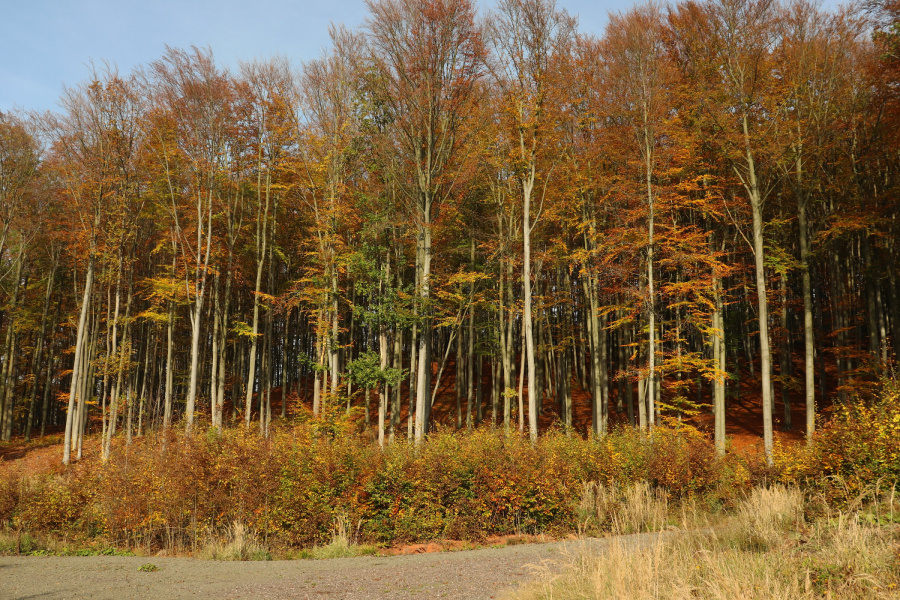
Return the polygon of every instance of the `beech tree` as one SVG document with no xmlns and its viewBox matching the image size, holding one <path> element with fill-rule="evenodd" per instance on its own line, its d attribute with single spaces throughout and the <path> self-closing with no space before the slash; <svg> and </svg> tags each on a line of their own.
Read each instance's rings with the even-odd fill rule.
<svg viewBox="0 0 900 600">
<path fill-rule="evenodd" d="M 40 159 L 40 147 L 27 122 L 13 115 L 0 112 L 0 220 L 2 224 L 0 235 L 0 257 L 8 251 L 12 263 L 8 268 L 5 282 L 13 291 L 4 301 L 4 311 L 7 323 L 0 372 L 0 440 L 7 441 L 11 438 L 13 429 L 15 373 L 13 367 L 16 352 L 15 341 L 15 314 L 19 305 L 20 283 L 26 248 L 30 240 L 25 230 L 17 231 L 14 222 L 26 213 L 24 205 L 30 192 L 35 192 L 35 181 L 39 175 Z M 10 237 L 15 238 L 16 251 L 11 249 Z"/>
<path fill-rule="evenodd" d="M 773 445 L 773 400 L 767 288 L 765 266 L 764 205 L 777 184 L 772 155 L 766 156 L 767 129 L 775 128 L 770 115 L 775 115 L 770 50 L 774 40 L 775 4 L 770 0 L 722 0 L 701 5 L 687 4 L 676 14 L 675 25 L 682 43 L 694 45 L 693 49 L 688 51 L 698 63 L 693 67 L 700 76 L 696 81 L 704 87 L 703 92 L 709 99 L 706 105 L 722 134 L 724 155 L 750 205 L 752 217 L 752 231 L 748 241 L 753 251 L 758 315 L 764 442 L 767 460 L 771 462 Z"/>
<path fill-rule="evenodd" d="M 615 97 L 622 105 L 622 117 L 632 131 L 630 136 L 641 160 L 647 208 L 647 244 L 646 248 L 647 288 L 647 369 L 646 398 L 640 398 L 639 411 L 641 428 L 655 425 L 659 401 L 659 387 L 657 371 L 656 292 L 654 261 L 655 199 L 659 194 L 654 188 L 658 179 L 659 159 L 667 111 L 672 104 L 666 93 L 673 83 L 674 75 L 665 52 L 662 14 L 655 4 L 647 4 L 623 15 L 611 15 L 604 42 L 603 56 L 610 71 L 606 78 L 622 89 Z"/>
<path fill-rule="evenodd" d="M 132 89 L 133 81 L 122 79 L 113 68 L 101 73 L 94 72 L 90 83 L 65 91 L 62 102 L 65 112 L 58 117 L 50 117 L 49 126 L 54 137 L 52 164 L 72 212 L 70 216 L 75 246 L 86 259 L 84 280 L 77 326 L 75 350 L 67 411 L 63 462 L 68 465 L 71 450 L 75 448 L 80 459 L 88 409 L 87 400 L 91 392 L 94 354 L 96 349 L 97 323 L 89 323 L 97 266 L 102 260 L 111 258 L 103 248 L 113 230 L 110 215 L 127 218 L 127 205 L 135 198 L 135 169 L 139 115 L 139 103 Z M 120 302 L 121 286 L 116 287 L 116 303 Z M 119 317 L 118 312 L 113 318 L 115 324 Z"/>
<path fill-rule="evenodd" d="M 187 300 L 191 303 L 189 313 L 192 335 L 191 339 L 189 383 L 186 396 L 185 430 L 191 431 L 194 420 L 198 389 L 202 313 L 206 299 L 213 234 L 212 226 L 213 208 L 220 191 L 222 168 L 228 154 L 226 131 L 233 121 L 232 101 L 233 95 L 229 78 L 216 66 L 211 52 L 194 48 L 189 52 L 170 48 L 164 58 L 151 64 L 153 92 L 158 103 L 165 110 L 168 123 L 156 127 L 166 127 L 167 139 L 161 135 L 170 196 L 173 233 Z M 168 152 L 176 153 L 183 172 L 176 174 L 169 170 Z"/>
<path fill-rule="evenodd" d="M 491 37 L 497 56 L 494 66 L 495 78 L 502 91 L 505 109 L 511 122 L 511 170 L 520 183 L 522 198 L 523 282 L 523 331 L 528 379 L 528 420 L 530 436 L 533 442 L 538 436 L 538 404 L 535 374 L 536 370 L 532 288 L 532 248 L 531 235 L 538 218 L 532 221 L 531 205 L 540 177 L 545 187 L 554 164 L 553 160 L 541 155 L 553 128 L 552 88 L 555 84 L 553 71 L 574 41 L 575 21 L 565 11 L 557 9 L 555 0 L 502 0 L 490 20 Z M 606 424 L 595 418 L 595 426 L 600 433 Z M 595 405 L 603 401 L 595 395 Z"/>
<path fill-rule="evenodd" d="M 367 4 L 372 15 L 367 23 L 370 44 L 377 72 L 380 97 L 390 111 L 392 140 L 399 158 L 408 170 L 410 179 L 403 189 L 409 198 L 417 232 L 416 256 L 417 288 L 421 325 L 416 344 L 418 348 L 416 384 L 415 441 L 420 443 L 427 430 L 430 415 L 432 326 L 430 314 L 433 224 L 439 206 L 451 192 L 462 163 L 459 153 L 465 134 L 465 120 L 478 100 L 479 84 L 484 72 L 485 49 L 481 33 L 476 25 L 474 5 L 467 0 L 384 0 Z"/>
<path fill-rule="evenodd" d="M 340 372 L 339 357 L 339 332 L 340 328 L 338 254 L 340 250 L 340 229 L 348 209 L 348 190 L 353 166 L 352 147 L 358 135 L 357 112 L 353 105 L 359 89 L 362 39 L 344 29 L 332 29 L 331 35 L 335 48 L 320 59 L 306 63 L 303 69 L 302 87 L 305 143 L 304 178 L 304 199 L 312 213 L 320 270 L 322 292 L 316 315 L 317 363 L 321 369 L 315 372 L 313 414 L 320 413 L 322 394 L 328 390 L 336 394 Z M 329 385 L 323 385 L 326 368 L 331 375 Z M 327 364 L 321 359 L 327 355 Z"/>
</svg>

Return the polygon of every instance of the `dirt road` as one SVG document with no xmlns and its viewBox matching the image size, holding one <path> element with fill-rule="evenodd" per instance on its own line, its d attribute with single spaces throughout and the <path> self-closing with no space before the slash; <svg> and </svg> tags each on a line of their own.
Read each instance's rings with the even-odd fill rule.
<svg viewBox="0 0 900 600">
<path fill-rule="evenodd" d="M 586 546 L 599 552 L 607 544 L 603 539 L 586 541 L 523 545 L 465 551 L 390 557 L 364 557 L 314 561 L 222 562 L 183 558 L 109 557 L 0 557 L 0 600 L 64 600 L 85 599 L 96 600 L 243 599 L 360 600 L 437 598 L 476 600 L 502 597 L 506 591 L 531 578 L 531 567 L 546 561 L 558 561 Z M 628 543 L 637 547 L 646 544 L 652 537 L 648 534 L 628 536 Z M 152 562 L 160 570 L 142 573 L 140 567 Z"/>
</svg>

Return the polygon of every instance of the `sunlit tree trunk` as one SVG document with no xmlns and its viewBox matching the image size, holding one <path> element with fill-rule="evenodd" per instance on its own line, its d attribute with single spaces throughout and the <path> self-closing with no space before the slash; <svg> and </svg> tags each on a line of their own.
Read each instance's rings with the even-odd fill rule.
<svg viewBox="0 0 900 600">
<path fill-rule="evenodd" d="M 258 339 L 259 331 L 259 316 L 260 296 L 263 270 L 265 265 L 271 181 L 269 173 L 266 169 L 265 190 L 263 192 L 262 179 L 262 165 L 260 161 L 257 179 L 257 206 L 256 229 L 256 267 L 255 290 L 253 304 L 253 322 L 250 343 L 249 370 L 245 400 L 244 415 L 245 428 L 249 430 L 251 421 L 253 392 L 255 387 Z M 259 391 L 261 399 L 262 390 L 260 387 Z"/>
<path fill-rule="evenodd" d="M 83 356 L 85 352 L 85 344 L 87 340 L 87 325 L 88 313 L 90 308 L 94 274 L 94 263 L 93 252 L 88 258 L 87 268 L 76 337 L 76 343 L 68 404 L 64 437 L 63 458 L 63 464 L 67 465 L 70 463 L 73 437 L 81 423 L 75 423 L 76 415 L 76 397 L 83 378 Z"/>
</svg>

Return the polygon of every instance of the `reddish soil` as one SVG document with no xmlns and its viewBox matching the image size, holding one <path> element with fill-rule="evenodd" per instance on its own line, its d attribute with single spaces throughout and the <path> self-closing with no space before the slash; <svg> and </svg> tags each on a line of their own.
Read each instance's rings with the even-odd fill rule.
<svg viewBox="0 0 900 600">
<path fill-rule="evenodd" d="M 42 439 L 37 439 L 27 443 L 19 438 L 0 446 L 0 475 L 15 472 L 22 474 L 34 474 L 47 473 L 57 470 L 61 470 L 62 450 L 62 436 L 53 435 Z M 90 438 L 85 441 L 83 449 L 88 454 L 92 454 L 98 442 Z"/>
<path fill-rule="evenodd" d="M 434 542 L 419 544 L 400 544 L 380 550 L 377 554 L 387 556 L 395 556 L 428 553 L 438 552 L 470 550 L 476 547 L 492 547 L 496 548 L 526 544 L 540 544 L 560 541 L 544 535 L 537 536 L 531 535 L 520 534 L 516 535 L 490 536 L 481 544 L 474 545 L 470 542 L 458 540 L 442 540 Z"/>
</svg>

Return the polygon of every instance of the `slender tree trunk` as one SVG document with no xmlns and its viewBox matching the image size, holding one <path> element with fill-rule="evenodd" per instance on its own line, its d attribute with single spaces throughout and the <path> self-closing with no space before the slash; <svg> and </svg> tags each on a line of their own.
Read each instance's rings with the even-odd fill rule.
<svg viewBox="0 0 900 600">
<path fill-rule="evenodd" d="M 748 126 L 748 116 L 743 117 L 743 129 L 746 147 L 747 175 L 746 187 L 751 203 L 753 226 L 753 244 L 758 305 L 759 338 L 761 363 L 764 447 L 768 464 L 772 465 L 774 441 L 772 416 L 773 412 L 772 383 L 771 376 L 771 355 L 768 324 L 768 311 L 764 255 L 765 251 L 763 229 L 762 199 L 757 179 L 753 155 L 750 150 Z"/>
<path fill-rule="evenodd" d="M 7 373 L 7 383 L 5 387 L 4 414 L 2 436 L 2 441 L 8 441 L 12 438 L 13 424 L 15 416 L 16 384 L 18 377 L 19 355 L 18 357 L 17 346 L 19 335 L 14 333 L 11 341 L 9 359 L 10 357 Z"/>
<path fill-rule="evenodd" d="M 220 319 L 220 329 L 218 349 L 219 355 L 217 362 L 218 370 L 215 374 L 217 381 L 216 387 L 217 396 L 212 399 L 213 407 L 213 425 L 221 430 L 223 426 L 223 419 L 225 396 L 228 325 L 230 320 L 231 294 L 233 275 L 233 256 L 234 240 L 230 237 L 225 286 Z M 233 397 L 234 402 L 237 403 L 237 397 Z"/>
<path fill-rule="evenodd" d="M 49 412 L 50 398 L 52 389 L 55 356 L 55 345 L 50 343 L 47 365 L 47 374 L 44 387 L 41 413 L 40 430 L 40 437 L 43 438 L 46 432 L 48 422 L 50 417 Z"/>
<path fill-rule="evenodd" d="M 533 307 L 531 273 L 531 232 L 532 228 L 530 210 L 531 199 L 535 178 L 535 166 L 533 161 L 530 166 L 529 175 L 523 182 L 523 298 L 524 302 L 523 313 L 523 328 L 524 344 L 527 357 L 528 388 L 528 413 L 529 435 L 532 443 L 537 442 L 538 430 L 538 419 L 537 396 L 535 372 L 536 368 L 533 317 Z"/>
<path fill-rule="evenodd" d="M 462 400 L 466 387 L 466 372 L 464 368 L 464 343 L 465 341 L 462 329 L 456 339 L 455 373 L 454 382 L 456 401 L 456 412 L 455 429 L 458 430 L 462 428 L 463 424 L 463 419 Z"/>
<path fill-rule="evenodd" d="M 644 148 L 646 189 L 648 205 L 648 235 L 647 258 L 648 308 L 648 377 L 647 393 L 648 401 L 648 423 L 651 429 L 655 426 L 655 419 L 658 408 L 658 400 L 656 392 L 656 332 L 654 258 L 655 209 L 652 185 L 653 159 L 653 148 L 649 139 L 646 121 L 647 117 L 645 110 L 644 137 Z"/>
<path fill-rule="evenodd" d="M 473 414 L 474 370 L 475 337 L 474 318 L 474 285 L 470 283 L 469 296 L 468 325 L 467 341 L 468 343 L 466 355 L 466 396 L 467 400 L 466 413 L 466 425 L 467 429 L 471 430 L 473 426 Z M 475 242 L 473 236 L 470 240 L 470 267 L 474 272 L 475 266 Z M 479 420 L 480 418 L 480 406 L 479 408 Z"/>
<path fill-rule="evenodd" d="M 211 364 L 210 381 L 211 423 L 214 428 L 221 429 L 221 425 L 217 419 L 218 409 L 217 405 L 219 394 L 218 388 L 219 384 L 219 376 L 218 378 L 220 353 L 219 349 L 222 323 L 221 322 L 221 292 L 220 283 L 221 275 L 218 269 L 214 275 L 212 312 L 213 330 L 211 340 Z"/>
<path fill-rule="evenodd" d="M 85 342 L 87 335 L 87 320 L 93 284 L 94 268 L 93 252 L 88 259 L 87 271 L 85 277 L 85 283 L 76 337 L 76 343 L 67 412 L 65 431 L 64 435 L 63 464 L 67 466 L 70 462 L 73 436 L 80 423 L 75 424 L 76 412 L 76 397 L 82 377 L 82 366 Z"/>
<path fill-rule="evenodd" d="M 201 325 L 207 281 L 212 235 L 212 189 L 210 188 L 207 197 L 206 249 L 202 248 L 203 231 L 202 196 L 198 191 L 197 212 L 198 221 L 197 230 L 196 269 L 194 288 L 194 303 L 190 310 L 191 326 L 191 363 L 185 413 L 185 433 L 190 433 L 193 426 L 200 368 L 199 362 Z"/>
<path fill-rule="evenodd" d="M 713 327 L 712 337 L 714 370 L 713 394 L 714 400 L 714 417 L 715 421 L 714 440 L 717 453 L 721 456 L 725 454 L 726 437 L 725 404 L 725 355 L 726 351 L 723 313 L 722 282 L 720 277 L 714 274 L 713 279 L 714 307 L 712 329 Z"/>
<path fill-rule="evenodd" d="M 169 300 L 168 305 L 167 332 L 167 350 L 165 366 L 165 391 L 164 406 L 163 429 L 164 434 L 163 441 L 165 443 L 166 436 L 165 435 L 171 427 L 173 414 L 174 361 L 174 332 L 175 310 L 174 301 Z"/>
<path fill-rule="evenodd" d="M 388 325 L 385 318 L 381 318 L 378 324 L 378 339 L 380 368 L 383 372 L 390 367 L 390 356 L 388 334 Z M 385 441 L 385 431 L 389 390 L 383 380 L 379 386 L 378 438 L 379 446 L 383 448 Z M 383 298 L 391 281 L 391 271 L 390 252 L 388 252 L 383 268 L 383 276 L 379 284 L 380 294 Z"/>
<path fill-rule="evenodd" d="M 13 286 L 13 293 L 7 313 L 9 316 L 4 347 L 4 357 L 2 375 L 2 387 L 0 387 L 0 441 L 10 441 L 12 434 L 12 424 L 14 417 L 14 406 L 15 370 L 13 366 L 16 362 L 16 352 L 15 313 L 17 308 L 24 260 L 24 243 L 20 248 L 17 256 Z"/>
<path fill-rule="evenodd" d="M 260 210 L 260 205 L 263 205 L 261 183 L 258 179 L 257 186 L 260 191 L 258 198 L 256 233 L 256 251 L 257 265 L 253 306 L 253 321 L 246 394 L 245 399 L 245 412 L 244 417 L 245 427 L 249 432 L 252 412 L 252 400 L 256 377 L 256 369 L 259 323 L 259 304 L 263 271 L 265 263 L 268 226 L 268 218 L 270 195 L 270 176 L 267 170 L 264 210 Z"/>
<path fill-rule="evenodd" d="M 415 441 L 417 445 L 422 442 L 427 431 L 430 416 L 431 368 L 431 334 L 430 311 L 428 304 L 430 297 L 430 286 L 432 253 L 431 246 L 432 237 L 431 226 L 431 198 L 426 194 L 424 200 L 423 223 L 420 233 L 421 238 L 420 259 L 421 277 L 419 295 L 424 313 L 422 317 L 423 330 L 420 335 L 418 350 L 419 355 L 418 362 L 415 437 Z"/>
<path fill-rule="evenodd" d="M 105 426 L 101 441 L 102 448 L 101 455 L 103 461 L 109 460 L 110 446 L 116 428 L 118 401 L 118 379 L 113 386 L 109 384 L 109 369 L 107 368 L 104 375 L 103 397 L 109 396 L 109 416 L 108 423 L 104 421 Z M 123 261 L 121 253 L 118 261 L 114 307 L 112 321 L 109 320 L 109 294 L 107 294 L 107 320 L 111 325 L 111 342 L 108 328 L 107 333 L 107 354 L 106 361 L 110 365 L 118 351 L 118 325 L 121 303 L 121 285 Z"/>
<path fill-rule="evenodd" d="M 79 396 L 76 423 L 75 439 L 76 451 L 76 460 L 82 459 L 84 436 L 87 430 L 90 407 L 88 401 L 92 396 L 91 390 L 95 387 L 95 366 L 93 362 L 96 352 L 100 331 L 98 309 L 95 308 L 92 318 L 93 324 L 89 329 L 92 333 L 90 342 L 87 347 L 87 351 L 83 357 L 81 373 L 83 374 Z"/>
<path fill-rule="evenodd" d="M 807 198 L 803 191 L 802 181 L 803 173 L 802 153 L 797 152 L 796 169 L 800 258 L 801 279 L 803 302 L 804 345 L 805 402 L 806 410 L 806 435 L 807 443 L 811 442 L 815 427 L 815 370 L 814 359 L 815 355 L 813 321 L 813 304 L 810 273 L 810 267 L 807 214 Z"/>
<path fill-rule="evenodd" d="M 392 389 L 390 414 L 389 433 L 389 442 L 395 441 L 396 431 L 400 423 L 401 399 L 401 391 L 402 383 L 399 379 Z M 403 362 L 402 341 L 403 332 L 399 324 L 395 324 L 393 331 L 393 341 L 394 363 L 398 369 L 402 369 Z"/>
<path fill-rule="evenodd" d="M 414 430 L 416 417 L 415 413 L 417 393 L 418 371 L 418 339 L 419 335 L 418 322 L 419 311 L 418 306 L 418 302 L 414 307 L 414 316 L 416 317 L 413 323 L 410 339 L 410 355 L 409 388 L 409 398 L 407 424 L 407 438 L 410 442 L 414 440 Z M 416 269 L 417 273 L 415 279 L 417 288 L 419 280 L 418 269 Z"/>
<path fill-rule="evenodd" d="M 274 385 L 273 381 L 274 363 L 274 326 L 275 314 L 273 310 L 269 310 L 266 323 L 266 334 L 264 362 L 265 366 L 264 376 L 265 380 L 265 419 L 261 417 L 260 432 L 263 437 L 268 437 L 272 414 L 271 409 L 271 396 Z M 272 241 L 269 245 L 268 265 L 269 264 L 267 291 L 270 296 L 275 296 L 275 272 L 276 266 L 274 258 L 274 248 L 277 237 L 277 224 L 278 204 L 277 197 L 273 206 L 272 229 Z M 269 181 L 267 175 L 267 197 L 269 193 Z M 282 401 L 284 398 L 284 389 L 282 389 Z"/>
<path fill-rule="evenodd" d="M 511 344 L 508 340 L 507 329 L 505 321 L 505 304 L 504 269 L 501 262 L 499 270 L 499 295 L 498 328 L 500 343 L 501 362 L 503 371 L 503 387 L 498 396 L 498 402 L 501 394 L 503 398 L 503 424 L 505 432 L 509 430 L 510 412 L 510 400 L 506 392 L 511 386 L 511 364 L 510 350 Z"/>
<path fill-rule="evenodd" d="M 788 316 L 788 307 L 787 303 L 788 287 L 787 274 L 782 272 L 780 277 L 781 293 L 781 305 L 780 324 L 782 336 L 779 353 L 779 374 L 781 381 L 781 388 L 784 411 L 784 430 L 788 431 L 793 429 L 791 403 L 789 390 L 792 366 L 791 340 L 790 323 Z"/>
<path fill-rule="evenodd" d="M 603 390 L 603 381 L 604 377 L 602 360 L 601 339 L 602 335 L 598 304 L 596 294 L 595 282 L 591 273 L 584 273 L 582 279 L 586 299 L 590 313 L 586 317 L 586 323 L 588 327 L 590 339 L 590 351 L 591 383 L 593 400 L 592 423 L 594 435 L 602 437 L 607 433 L 608 409 Z"/>
<path fill-rule="evenodd" d="M 38 387 L 40 367 L 42 362 L 47 326 L 49 307 L 58 264 L 58 254 L 54 252 L 52 256 L 50 271 L 48 275 L 48 279 L 41 319 L 41 328 L 36 343 L 34 355 L 32 371 L 34 380 L 32 385 L 29 403 L 29 409 L 25 433 L 25 437 L 26 441 L 30 440 L 34 421 L 36 396 Z M 50 365 L 48 363 L 48 378 Z"/>
<path fill-rule="evenodd" d="M 523 390 L 525 370 L 526 364 L 525 365 L 527 351 L 522 347 L 525 343 L 524 336 L 524 318 L 520 335 L 520 342 L 519 355 L 520 359 L 519 366 L 519 375 L 517 395 L 518 407 L 518 428 L 520 434 L 524 433 L 524 405 Z"/>
</svg>

